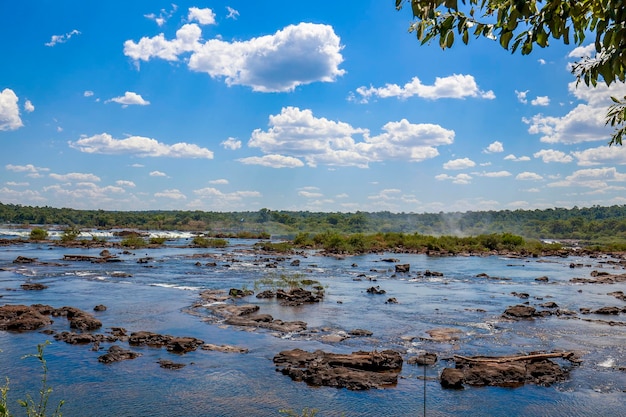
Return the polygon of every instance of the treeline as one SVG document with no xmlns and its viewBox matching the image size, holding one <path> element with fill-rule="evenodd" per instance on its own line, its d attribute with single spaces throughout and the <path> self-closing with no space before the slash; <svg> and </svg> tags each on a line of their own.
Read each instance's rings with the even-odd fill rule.
<svg viewBox="0 0 626 417">
<path fill-rule="evenodd" d="M 589 242 L 602 242 L 626 241 L 626 204 L 606 207 L 596 206 L 585 208 L 559 208 L 539 210 L 509 210 L 456 213 L 401 213 L 381 212 L 329 213 L 298 211 L 275 211 L 264 208 L 258 211 L 236 212 L 170 211 L 125 211 L 77 210 L 68 208 L 34 207 L 0 203 L 0 223 L 19 225 L 53 225 L 83 228 L 99 228 L 103 229 L 122 228 L 193 231 L 215 233 L 238 233 L 244 231 L 293 238 L 301 233 L 322 233 L 328 231 L 344 234 L 402 233 L 435 236 L 456 236 L 460 237 L 509 233 L 532 239 L 577 239 Z"/>
</svg>

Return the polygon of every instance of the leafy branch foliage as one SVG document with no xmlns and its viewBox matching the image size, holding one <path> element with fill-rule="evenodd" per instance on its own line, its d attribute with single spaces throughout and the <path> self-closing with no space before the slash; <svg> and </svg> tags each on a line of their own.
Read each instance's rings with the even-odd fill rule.
<svg viewBox="0 0 626 417">
<path fill-rule="evenodd" d="M 414 32 L 421 43 L 425 44 L 438 37 L 439 44 L 443 49 L 452 47 L 458 34 L 464 44 L 468 44 L 471 36 L 498 40 L 501 47 L 514 53 L 519 50 L 523 56 L 530 54 L 534 46 L 547 47 L 551 38 L 561 41 L 568 46 L 572 40 L 575 45 L 582 45 L 588 34 L 593 34 L 596 56 L 584 57 L 571 68 L 579 81 L 595 86 L 600 79 L 608 85 L 617 80 L 624 82 L 626 75 L 626 9 L 623 0 L 590 0 L 576 1 L 554 0 L 448 0 L 396 0 L 396 9 L 401 10 L 406 3 L 410 4 L 415 21 L 408 30 Z M 615 98 L 614 103 L 607 115 L 606 122 L 616 128 L 609 144 L 621 144 L 626 131 L 624 120 L 626 113 L 626 96 L 623 101 Z M 615 118 L 614 114 L 623 116 Z"/>
</svg>

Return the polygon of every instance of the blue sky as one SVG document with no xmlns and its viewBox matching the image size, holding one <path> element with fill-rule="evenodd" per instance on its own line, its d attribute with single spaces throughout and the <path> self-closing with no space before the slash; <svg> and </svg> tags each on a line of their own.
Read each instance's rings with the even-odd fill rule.
<svg viewBox="0 0 626 417">
<path fill-rule="evenodd" d="M 422 47 L 408 30 L 411 20 L 410 8 L 397 12 L 392 1 L 240 1 L 169 2 L 159 1 L 105 2 L 26 0 L 0 3 L 0 202 L 27 205 L 113 210 L 173 209 L 219 211 L 255 211 L 265 207 L 273 210 L 435 212 L 516 209 L 626 204 L 626 150 L 607 146 L 612 129 L 603 126 L 610 95 L 626 96 L 625 85 L 577 86 L 568 66 L 591 50 L 588 45 L 566 46 L 556 41 L 528 56 L 510 54 L 486 38 L 441 51 L 437 42 Z"/>
</svg>

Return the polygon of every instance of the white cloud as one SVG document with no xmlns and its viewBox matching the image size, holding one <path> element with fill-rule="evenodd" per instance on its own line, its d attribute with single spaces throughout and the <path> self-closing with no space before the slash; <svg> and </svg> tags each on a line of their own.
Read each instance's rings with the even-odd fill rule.
<svg viewBox="0 0 626 417">
<path fill-rule="evenodd" d="M 94 95 L 94 92 L 89 90 L 85 90 L 87 91 L 84 91 L 83 96 L 86 97 L 90 97 Z"/>
<path fill-rule="evenodd" d="M 239 15 L 240 15 L 239 11 L 236 10 L 228 6 L 226 8 L 228 12 L 227 17 L 226 15 L 227 20 L 229 18 L 236 20 Z"/>
<path fill-rule="evenodd" d="M 16 130 L 23 126 L 23 124 L 19 113 L 18 98 L 12 89 L 5 88 L 0 94 L 0 131 Z"/>
<path fill-rule="evenodd" d="M 479 174 L 475 174 L 477 175 L 490 178 L 498 178 L 507 177 L 513 175 L 509 172 L 504 170 L 503 171 L 499 171 L 485 172 Z"/>
<path fill-rule="evenodd" d="M 202 148 L 194 144 L 189 144 L 184 142 L 176 143 L 172 145 L 161 143 L 154 139 L 137 136 L 132 136 L 125 139 L 116 139 L 107 133 L 103 133 L 89 137 L 84 137 L 74 142 L 69 142 L 69 146 L 80 151 L 85 153 L 117 155 L 124 154 L 142 157 L 160 157 L 183 158 L 196 158 L 213 159 L 213 152 L 205 148 Z"/>
<path fill-rule="evenodd" d="M 276 156 L 281 155 L 304 159 L 308 165 L 314 167 L 320 164 L 335 166 L 356 166 L 366 168 L 370 162 L 378 162 L 386 160 L 405 160 L 417 162 L 438 156 L 436 146 L 452 144 L 454 136 L 454 132 L 433 124 L 412 124 L 405 119 L 398 122 L 389 122 L 382 127 L 383 133 L 371 137 L 369 130 L 352 126 L 346 123 L 315 117 L 310 109 L 301 110 L 295 107 L 287 107 L 282 109 L 280 114 L 270 116 L 269 121 L 270 128 L 266 131 L 259 129 L 253 131 L 247 146 L 258 148 L 264 153 Z M 360 136 L 363 140 L 357 142 L 353 136 Z"/>
<path fill-rule="evenodd" d="M 304 190 L 300 190 L 298 193 L 298 195 L 306 198 L 319 198 L 323 197 L 323 194 L 318 192 L 313 192 Z"/>
<path fill-rule="evenodd" d="M 295 168 L 304 166 L 304 163 L 300 160 L 296 158 L 292 157 L 273 154 L 269 154 L 261 157 L 250 157 L 238 159 L 238 161 L 244 164 L 249 165 L 259 165 L 274 168 Z"/>
<path fill-rule="evenodd" d="M 606 165 L 617 164 L 622 165 L 626 164 L 626 147 L 622 146 L 613 146 L 609 147 L 605 145 L 599 147 L 587 149 L 583 151 L 576 151 L 571 153 L 578 161 L 578 165 L 583 166 Z"/>
<path fill-rule="evenodd" d="M 531 159 L 530 157 L 526 156 L 524 156 L 518 157 L 513 154 L 510 154 L 506 156 L 505 155 L 504 160 L 509 160 L 515 162 L 521 162 L 530 161 Z"/>
<path fill-rule="evenodd" d="M 332 82 L 346 72 L 338 67 L 342 60 L 340 40 L 330 25 L 307 23 L 288 26 L 272 35 L 268 35 L 244 41 L 225 42 L 219 39 L 211 39 L 201 44 L 201 29 L 195 24 L 184 25 L 177 33 L 174 40 L 166 40 L 162 33 L 152 38 L 143 37 L 137 44 L 130 39 L 124 43 L 124 54 L 136 60 L 148 61 L 152 58 L 159 58 L 171 61 L 179 61 L 179 55 L 190 51 L 191 55 L 186 61 L 190 70 L 208 73 L 213 78 L 224 79 L 227 85 L 244 85 L 260 92 L 292 92 L 297 86 L 318 82 Z"/>
<path fill-rule="evenodd" d="M 529 91 L 530 90 L 521 91 L 515 90 L 515 93 L 519 102 L 526 104 L 527 102 L 527 94 Z"/>
<path fill-rule="evenodd" d="M 225 185 L 229 184 L 229 181 L 226 179 L 216 179 L 218 180 L 213 180 L 209 181 L 210 184 L 219 185 Z"/>
<path fill-rule="evenodd" d="M 263 196 L 259 191 L 237 191 L 230 193 L 224 193 L 215 188 L 207 187 L 208 188 L 199 189 L 192 191 L 201 199 L 208 199 L 213 206 L 225 208 L 230 206 L 247 198 L 258 198 Z"/>
<path fill-rule="evenodd" d="M 188 19 L 190 21 L 196 21 L 202 25 L 212 25 L 216 24 L 215 18 L 215 14 L 210 8 L 206 8 L 200 9 L 196 7 L 189 8 Z"/>
<path fill-rule="evenodd" d="M 451 160 L 443 164 L 443 168 L 447 170 L 457 170 L 470 168 L 475 166 L 476 165 L 474 161 L 473 161 L 468 158 L 460 158 L 462 159 Z"/>
<path fill-rule="evenodd" d="M 151 171 L 149 174 L 149 176 L 154 177 L 167 177 L 167 174 L 164 173 L 160 171 L 158 171 L 154 170 L 156 171 Z"/>
<path fill-rule="evenodd" d="M 536 106 L 547 106 L 550 104 L 550 100 L 548 96 L 537 96 L 536 98 L 531 101 L 531 105 Z"/>
<path fill-rule="evenodd" d="M 172 4 L 172 10 L 168 11 L 166 9 L 162 9 L 160 10 L 160 14 L 157 16 L 156 14 L 152 13 L 144 15 L 144 17 L 145 17 L 156 22 L 159 27 L 163 26 L 166 21 L 173 16 L 173 14 L 177 11 L 178 7 L 176 4 Z"/>
<path fill-rule="evenodd" d="M 6 166 L 5 164 L 5 169 L 9 171 L 21 173 L 24 172 L 31 174 L 39 174 L 42 172 L 46 172 L 50 170 L 48 168 L 36 167 L 35 166 L 31 164 L 23 165 L 17 165 L 7 164 Z"/>
<path fill-rule="evenodd" d="M 544 179 L 541 175 L 531 172 L 526 171 L 521 173 L 516 176 L 516 180 L 527 180 L 536 181 Z"/>
<path fill-rule="evenodd" d="M 576 171 L 571 175 L 567 176 L 564 180 L 551 183 L 547 186 L 554 187 L 582 187 L 596 189 L 602 192 L 610 190 L 622 190 L 626 188 L 622 186 L 609 186 L 608 183 L 613 182 L 626 183 L 626 174 L 620 173 L 617 171 L 615 167 L 607 167 L 603 168 L 585 169 Z"/>
<path fill-rule="evenodd" d="M 465 185 L 470 184 L 472 178 L 470 175 L 461 173 L 455 176 L 450 176 L 446 174 L 440 174 L 436 176 L 435 175 L 435 179 L 442 181 L 447 180 L 451 181 L 456 184 Z"/>
<path fill-rule="evenodd" d="M 151 104 L 146 100 L 140 95 L 134 92 L 126 91 L 124 96 L 115 97 L 108 100 L 104 103 L 115 102 L 121 104 L 125 107 L 129 105 L 139 105 L 143 106 Z"/>
<path fill-rule="evenodd" d="M 86 173 L 78 173 L 74 172 L 74 173 L 61 174 L 51 173 L 50 172 L 49 177 L 55 180 L 60 181 L 73 183 L 74 182 L 99 182 L 100 178 L 94 174 Z"/>
<path fill-rule="evenodd" d="M 489 145 L 484 151 L 483 149 L 483 153 L 500 153 L 504 151 L 504 148 L 502 143 L 498 141 L 495 141 Z"/>
<path fill-rule="evenodd" d="M 117 182 L 116 180 L 116 185 L 121 186 L 119 187 L 135 188 L 136 186 L 136 184 L 132 181 L 122 180 L 118 180 Z"/>
<path fill-rule="evenodd" d="M 5 183 L 7 184 L 5 185 L 10 186 L 29 186 L 30 184 L 31 183 L 25 182 L 21 182 L 9 181 Z"/>
<path fill-rule="evenodd" d="M 596 52 L 595 44 L 591 43 L 585 46 L 579 46 L 573 49 L 568 55 L 568 57 L 577 59 L 588 58 L 595 56 Z"/>
<path fill-rule="evenodd" d="M 573 157 L 564 153 L 564 152 L 551 149 L 544 149 L 532 154 L 536 158 L 541 158 L 545 164 L 546 163 L 553 162 L 568 163 L 573 161 Z"/>
<path fill-rule="evenodd" d="M 30 100 L 26 100 L 24 104 L 24 110 L 29 113 L 32 113 L 35 109 L 35 107 Z"/>
<path fill-rule="evenodd" d="M 424 85 L 418 77 L 414 77 L 410 82 L 406 83 L 403 87 L 396 84 L 386 84 L 385 87 L 376 88 L 371 86 L 367 88 L 363 86 L 356 89 L 356 93 L 360 94 L 364 103 L 368 102 L 371 97 L 378 97 L 382 98 L 397 97 L 401 99 L 405 99 L 415 96 L 428 99 L 454 98 L 461 99 L 468 97 L 476 97 L 488 99 L 495 99 L 495 94 L 491 91 L 481 91 L 472 75 L 467 75 L 456 74 L 446 77 L 436 77 L 435 81 L 433 85 Z"/>
<path fill-rule="evenodd" d="M 176 200 L 184 200 L 187 198 L 180 190 L 176 189 L 169 189 L 158 192 L 157 192 L 153 195 L 158 198 L 164 198 Z"/>
<path fill-rule="evenodd" d="M 223 141 L 220 143 L 225 149 L 234 150 L 240 149 L 242 145 L 242 142 L 233 137 L 229 137 L 227 140 Z"/>
<path fill-rule="evenodd" d="M 50 42 L 46 43 L 45 42 L 45 46 L 53 47 L 57 44 L 66 43 L 72 36 L 81 34 L 81 32 L 75 29 L 70 32 L 65 34 L 59 35 L 52 35 Z"/>
<path fill-rule="evenodd" d="M 621 97 L 626 96 L 626 84 L 619 82 L 612 83 L 610 87 L 603 83 L 599 83 L 594 87 L 588 87 L 582 83 L 577 86 L 575 80 L 568 85 L 570 93 L 574 95 L 577 99 L 586 102 L 586 104 L 579 104 L 567 114 L 561 117 L 547 116 L 538 114 L 529 119 L 525 118 L 521 119 L 529 126 L 528 132 L 532 134 L 542 134 L 541 141 L 545 143 L 554 143 L 573 144 L 591 141 L 608 140 L 611 133 L 611 128 L 606 126 L 605 121 L 607 107 L 612 103 L 609 97 L 614 96 Z"/>
<path fill-rule="evenodd" d="M 538 63 L 541 65 L 545 65 L 547 62 L 543 59 L 538 59 Z"/>
</svg>

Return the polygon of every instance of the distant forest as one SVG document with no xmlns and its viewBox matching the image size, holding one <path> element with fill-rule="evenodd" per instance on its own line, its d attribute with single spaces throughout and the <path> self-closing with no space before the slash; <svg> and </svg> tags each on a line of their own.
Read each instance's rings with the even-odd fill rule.
<svg viewBox="0 0 626 417">
<path fill-rule="evenodd" d="M 115 229 L 141 229 L 195 231 L 204 233 L 263 232 L 276 236 L 292 238 L 300 233 L 321 233 L 329 231 L 346 234 L 359 233 L 379 233 L 396 232 L 408 234 L 415 233 L 434 236 L 476 236 L 482 234 L 509 233 L 532 239 L 575 239 L 595 243 L 626 242 L 626 205 L 616 205 L 608 207 L 596 206 L 585 208 L 560 208 L 537 210 L 514 210 L 441 213 L 424 213 L 358 212 L 352 213 L 293 211 L 275 211 L 264 208 L 253 212 L 157 211 L 125 211 L 79 210 L 66 208 L 34 207 L 0 203 L 0 223 L 15 225 L 42 225 L 60 227 Z"/>
</svg>

